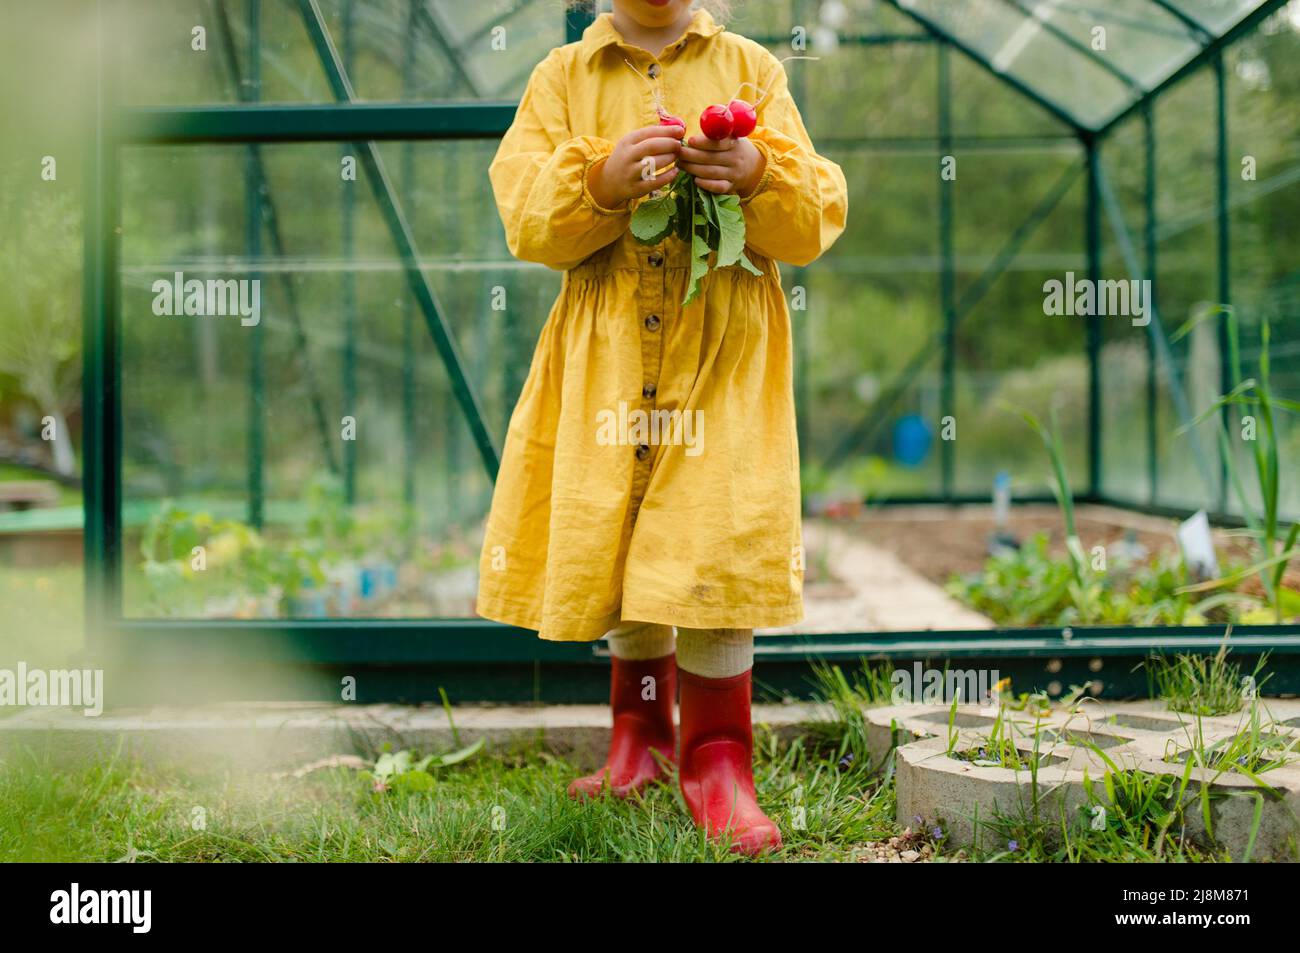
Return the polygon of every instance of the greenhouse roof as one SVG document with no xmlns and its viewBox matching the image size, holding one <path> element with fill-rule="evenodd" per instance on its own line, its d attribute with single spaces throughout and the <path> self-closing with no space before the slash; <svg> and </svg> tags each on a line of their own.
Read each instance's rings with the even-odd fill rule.
<svg viewBox="0 0 1300 953">
<path fill-rule="evenodd" d="M 1129 115 L 1156 92 L 1207 60 L 1232 40 L 1284 5 L 1287 0 L 885 0 L 888 4 L 950 42 L 989 71 L 1032 98 L 1064 122 L 1083 132 L 1100 132 Z"/>
</svg>

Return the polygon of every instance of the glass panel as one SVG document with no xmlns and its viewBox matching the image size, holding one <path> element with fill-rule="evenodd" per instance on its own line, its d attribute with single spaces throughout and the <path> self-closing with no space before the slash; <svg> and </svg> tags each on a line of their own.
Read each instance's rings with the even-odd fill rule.
<svg viewBox="0 0 1300 953">
<path fill-rule="evenodd" d="M 1081 4 L 1069 0 L 1012 0 L 1042 22 L 1044 28 L 1057 30 L 1089 55 L 1147 88 L 1153 87 L 1194 54 L 1200 47 L 1191 28 L 1172 14 L 1148 0 L 1085 0 Z"/>
<path fill-rule="evenodd" d="M 1154 437 L 1156 401 L 1154 397 L 1156 361 L 1150 326 L 1135 325 L 1132 318 L 1119 317 L 1102 321 L 1103 344 L 1101 357 L 1102 451 L 1101 491 L 1107 498 L 1142 505 L 1152 501 L 1150 440 Z M 1102 148 L 1103 172 L 1115 198 L 1122 227 L 1136 259 L 1131 261 L 1122 254 L 1116 227 L 1103 203 L 1101 214 L 1103 279 L 1131 281 L 1149 278 L 1145 239 L 1146 205 L 1145 138 L 1141 119 L 1130 120 L 1106 138 Z M 1160 321 L 1149 305 L 1149 296 L 1143 292 L 1144 315 L 1137 320 Z"/>
<path fill-rule="evenodd" d="M 469 5 L 442 0 L 321 0 L 320 6 L 329 34 L 348 72 L 357 99 L 373 101 L 430 100 L 461 101 L 518 99 L 534 65 L 564 41 L 563 10 L 560 4 L 495 0 Z M 149 0 L 122 0 L 118 22 L 124 100 L 139 104 L 217 103 L 238 101 L 236 74 L 248 77 L 251 52 L 248 3 L 219 0 L 211 5 L 192 2 L 158 4 Z M 328 102 L 334 99 L 296 0 L 261 0 L 259 53 L 263 87 L 260 98 L 268 102 Z"/>
<path fill-rule="evenodd" d="M 341 182 L 339 145 L 264 146 L 260 150 L 283 250 L 276 251 L 268 218 L 261 256 L 248 256 L 244 182 L 250 154 L 244 146 L 131 148 L 124 151 L 122 360 L 126 608 L 128 615 L 197 617 L 470 616 L 477 582 L 478 537 L 491 486 L 424 319 L 414 301 L 367 181 Z M 557 288 L 558 276 L 508 260 L 496 216 L 468 213 L 492 207 L 485 176 L 469 176 L 449 191 L 459 169 L 483 169 L 495 142 L 386 143 L 384 160 L 401 184 L 403 167 L 420 170 L 404 205 L 420 244 L 424 266 L 462 351 L 467 375 L 482 396 L 486 426 L 500 442 L 538 330 Z M 249 307 L 223 317 L 224 296 L 195 298 L 200 314 L 168 315 L 179 271 L 183 294 L 191 281 L 227 281 Z M 251 506 L 260 471 L 265 525 L 256 528 Z M 263 433 L 260 455 L 254 435 L 259 417 Z"/>
<path fill-rule="evenodd" d="M 852 45 L 869 37 L 908 35 L 919 36 L 925 32 L 920 25 L 879 0 L 825 0 L 819 3 L 793 3 L 789 0 L 749 0 L 731 4 L 725 22 L 728 29 L 763 43 L 776 38 L 776 45 L 789 48 L 795 38 L 805 41 L 805 49 L 799 51 L 826 55 L 843 45 Z"/>
<path fill-rule="evenodd" d="M 872 226 L 869 216 L 850 220 L 849 230 L 829 253 L 808 269 L 787 271 L 783 281 L 787 288 L 805 287 L 806 311 L 792 311 L 799 344 L 801 438 L 805 491 L 809 497 L 859 500 L 934 494 L 938 491 L 938 377 L 933 359 L 922 362 L 921 372 L 911 384 L 901 379 L 906 366 L 932 353 L 939 316 L 934 275 L 937 232 L 933 219 L 899 214 L 911 204 L 928 202 L 934 191 L 933 170 L 937 155 L 829 152 L 844 168 L 850 187 L 850 207 L 866 208 L 874 203 L 880 215 L 894 223 L 888 234 Z M 879 402 L 901 387 L 901 396 L 887 409 Z"/>
<path fill-rule="evenodd" d="M 1157 147 L 1157 303 L 1167 332 L 1172 336 L 1192 318 L 1218 303 L 1217 232 L 1213 211 L 1216 186 L 1215 86 L 1212 73 L 1204 72 L 1188 79 L 1157 100 L 1155 111 Z M 1190 433 L 1177 433 L 1182 423 L 1167 374 L 1162 367 L 1161 392 L 1161 422 L 1157 432 L 1160 502 L 1166 505 L 1219 508 L 1218 430 L 1210 421 Z M 1222 392 L 1217 322 L 1210 319 L 1170 346 L 1191 415 L 1202 413 Z"/>
<path fill-rule="evenodd" d="M 1069 149 L 1077 147 L 1077 139 L 1069 127 L 984 68 L 953 48 L 949 56 L 951 99 L 950 113 L 954 135 L 985 139 L 1000 136 L 1063 136 Z"/>
<path fill-rule="evenodd" d="M 973 0 L 959 5 L 941 0 L 900 0 L 903 6 L 935 24 L 941 30 L 979 53 L 996 71 L 1018 79 L 1045 99 L 1059 106 L 1085 126 L 1098 126 L 1135 98 L 1130 87 L 1015 6 L 1002 0 Z"/>
<path fill-rule="evenodd" d="M 1053 211 L 1033 228 L 1020 250 L 960 323 L 957 334 L 957 386 L 956 493 L 991 497 L 995 476 L 1007 472 L 1017 495 L 1049 494 L 1050 463 L 1042 444 L 1019 414 L 1027 410 L 1048 425 L 1053 408 L 1074 491 L 1087 492 L 1087 355 L 1084 346 L 1084 322 L 1081 318 L 1046 314 L 1044 283 L 1085 271 L 1081 239 L 1083 180 L 1076 181 Z M 982 153 L 959 157 L 958 182 L 1016 181 L 1021 201 L 1009 202 L 1001 189 L 959 189 L 957 200 L 958 301 L 971 292 L 975 282 L 995 267 L 994 257 L 1027 220 L 1041 200 L 1052 192 L 1063 173 L 1080 162 L 1077 152 L 1072 156 L 992 156 Z"/>
<path fill-rule="evenodd" d="M 1295 251 L 1300 245 L 1300 163 L 1292 145 L 1300 136 L 1300 120 L 1285 81 L 1300 60 L 1300 4 L 1292 3 L 1287 10 L 1296 15 L 1285 28 L 1259 30 L 1227 51 L 1229 154 L 1233 163 L 1229 177 L 1232 300 L 1242 327 L 1242 374 L 1258 378 L 1262 327 L 1266 321 L 1270 327 L 1271 389 L 1275 397 L 1300 401 L 1300 281 L 1294 271 Z M 1274 416 L 1281 473 L 1279 508 L 1286 518 L 1300 518 L 1300 482 L 1293 478 L 1300 463 L 1300 427 L 1294 414 L 1284 412 Z M 1236 440 L 1242 481 L 1254 486 L 1258 479 L 1249 441 Z M 1241 510 L 1235 496 L 1230 502 L 1234 511 Z"/>
<path fill-rule="evenodd" d="M 1221 33 L 1232 26 L 1246 15 L 1261 5 L 1262 0 L 1173 0 L 1177 7 L 1213 33 Z"/>
<path fill-rule="evenodd" d="M 813 133 L 821 132 L 816 141 L 829 147 L 834 143 L 934 135 L 937 125 L 935 45 L 928 43 L 904 43 L 900 44 L 851 46 L 844 43 L 827 55 L 822 63 L 791 62 L 788 66 L 791 87 L 799 102 L 806 124 Z"/>
</svg>

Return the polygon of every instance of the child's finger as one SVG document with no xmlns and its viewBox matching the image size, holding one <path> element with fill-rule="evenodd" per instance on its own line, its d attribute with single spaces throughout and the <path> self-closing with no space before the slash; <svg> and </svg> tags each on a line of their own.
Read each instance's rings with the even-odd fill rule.
<svg viewBox="0 0 1300 953">
<path fill-rule="evenodd" d="M 731 171 L 728 167 L 711 164 L 689 163 L 682 160 L 679 164 L 681 169 L 697 178 L 721 180 L 729 178 Z"/>
<path fill-rule="evenodd" d="M 712 140 L 703 136 L 691 136 L 687 141 L 687 146 L 697 149 L 706 150 L 712 152 L 728 151 L 734 148 L 735 140 L 731 138 L 720 140 Z"/>
<path fill-rule="evenodd" d="M 661 175 L 667 171 L 666 167 L 672 166 L 677 160 L 676 155 L 645 156 L 637 162 L 638 178 L 643 181 L 648 181 Z"/>
<path fill-rule="evenodd" d="M 629 144 L 637 144 L 653 138 L 664 137 L 668 132 L 668 130 L 683 128 L 676 126 L 665 126 L 657 125 L 648 126 L 637 129 L 627 134 L 624 138 Z"/>
<path fill-rule="evenodd" d="M 639 180 L 633 188 L 634 197 L 639 197 L 645 195 L 654 190 L 670 184 L 677 175 L 677 168 L 671 168 L 652 179 Z"/>
<path fill-rule="evenodd" d="M 734 185 L 730 182 L 725 180 L 711 179 L 702 179 L 697 177 L 695 185 L 712 193 L 725 194 L 731 191 Z"/>
<path fill-rule="evenodd" d="M 679 140 L 664 136 L 657 136 L 638 143 L 629 150 L 629 155 L 634 161 L 639 160 L 649 155 L 662 154 L 671 154 L 675 156 L 682 148 Z"/>
<path fill-rule="evenodd" d="M 683 161 L 699 164 L 728 164 L 733 161 L 733 156 L 726 153 L 721 153 L 684 146 L 678 152 L 679 157 Z"/>
</svg>

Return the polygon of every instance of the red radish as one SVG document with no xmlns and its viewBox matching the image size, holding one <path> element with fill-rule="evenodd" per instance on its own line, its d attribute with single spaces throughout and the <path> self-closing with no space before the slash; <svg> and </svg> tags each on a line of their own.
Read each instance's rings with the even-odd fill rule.
<svg viewBox="0 0 1300 953">
<path fill-rule="evenodd" d="M 757 117 L 755 107 L 744 100 L 733 99 L 728 106 L 733 118 L 733 126 L 730 134 L 738 139 L 749 136 L 757 125 Z"/>
<path fill-rule="evenodd" d="M 728 138 L 732 135 L 734 119 L 731 111 L 727 106 L 719 105 L 710 105 L 703 110 L 700 117 L 700 128 L 704 135 L 711 140 L 719 141 Z"/>
<path fill-rule="evenodd" d="M 681 118 L 666 112 L 662 105 L 656 104 L 656 112 L 659 118 L 659 124 L 663 126 L 679 125 L 684 129 L 686 124 Z"/>
</svg>

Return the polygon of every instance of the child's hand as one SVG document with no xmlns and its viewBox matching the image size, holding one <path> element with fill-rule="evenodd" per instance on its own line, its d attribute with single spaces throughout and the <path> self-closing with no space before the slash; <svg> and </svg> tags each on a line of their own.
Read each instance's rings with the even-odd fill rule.
<svg viewBox="0 0 1300 953">
<path fill-rule="evenodd" d="M 682 147 L 679 139 L 685 130 L 678 126 L 665 126 L 656 124 L 632 131 L 619 140 L 610 156 L 592 168 L 588 180 L 588 188 L 596 202 L 604 208 L 614 208 L 668 184 L 676 177 L 677 169 L 670 166 L 675 162 Z"/>
<path fill-rule="evenodd" d="M 722 194 L 733 192 L 743 196 L 749 194 L 758 184 L 765 167 L 764 155 L 746 138 L 731 138 L 715 141 L 702 136 L 692 136 L 680 150 L 679 167 L 695 177 L 697 186 L 707 191 Z"/>
</svg>

